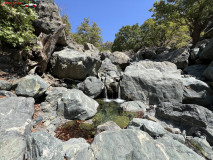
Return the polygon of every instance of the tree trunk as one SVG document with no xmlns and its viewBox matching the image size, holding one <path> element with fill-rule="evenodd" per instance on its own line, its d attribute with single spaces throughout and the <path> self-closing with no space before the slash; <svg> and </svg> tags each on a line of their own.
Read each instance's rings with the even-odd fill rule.
<svg viewBox="0 0 213 160">
<path fill-rule="evenodd" d="M 48 64 L 52 54 L 55 48 L 55 46 L 59 38 L 59 37 L 63 30 L 66 25 L 63 24 L 52 34 L 47 35 L 42 33 L 39 36 L 40 39 L 38 43 L 40 46 L 40 50 L 38 51 L 39 53 L 39 57 L 38 72 L 43 74 L 46 71 L 47 67 Z"/>
</svg>

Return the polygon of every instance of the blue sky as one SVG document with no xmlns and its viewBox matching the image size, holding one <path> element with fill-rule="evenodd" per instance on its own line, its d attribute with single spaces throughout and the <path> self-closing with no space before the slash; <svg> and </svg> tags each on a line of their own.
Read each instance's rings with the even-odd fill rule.
<svg viewBox="0 0 213 160">
<path fill-rule="evenodd" d="M 89 18 L 91 22 L 95 21 L 102 30 L 102 34 L 104 42 L 109 41 L 114 41 L 115 35 L 119 30 L 123 26 L 128 25 L 132 25 L 136 23 L 142 24 L 145 20 L 151 17 L 152 13 L 148 11 L 153 5 L 156 0 L 55 0 L 56 4 L 60 6 L 60 7 L 64 9 L 63 13 L 67 14 L 72 27 L 72 32 L 76 32 L 77 27 L 80 25 L 84 18 Z"/>
</svg>

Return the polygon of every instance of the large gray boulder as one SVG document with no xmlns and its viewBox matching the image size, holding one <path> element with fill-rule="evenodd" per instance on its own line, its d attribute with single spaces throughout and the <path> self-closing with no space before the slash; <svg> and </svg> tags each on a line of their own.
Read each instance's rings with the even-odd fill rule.
<svg viewBox="0 0 213 160">
<path fill-rule="evenodd" d="M 130 60 L 131 60 L 125 53 L 116 51 L 117 52 L 112 52 L 114 53 L 110 54 L 109 58 L 112 62 L 113 64 L 118 65 L 123 69 L 125 69 L 127 65 L 128 66 L 130 64 Z"/>
<path fill-rule="evenodd" d="M 212 39 L 200 54 L 199 57 L 200 59 L 209 60 L 213 60 L 213 39 Z"/>
<path fill-rule="evenodd" d="M 202 81 L 196 79 L 192 77 L 188 77 L 190 78 L 183 78 L 184 92 L 183 103 L 191 104 L 195 104 L 203 106 L 207 106 L 213 104 L 213 91 L 209 85 Z"/>
<path fill-rule="evenodd" d="M 35 6 L 36 13 L 37 13 L 39 17 L 35 20 L 33 22 L 33 27 L 34 25 L 36 35 L 39 35 L 40 33 L 51 34 L 55 32 L 61 24 L 63 24 L 62 20 L 60 15 L 58 6 L 50 1 L 40 1 L 39 5 L 36 8 Z M 66 45 L 66 39 L 65 32 L 63 32 L 60 36 L 58 42 L 56 42 L 60 45 Z"/>
<path fill-rule="evenodd" d="M 32 119 L 34 112 L 34 99 L 32 98 L 16 97 L 8 97 L 6 98 L 0 98 L 0 136 L 1 134 L 0 143 L 0 154 L 1 160 L 23 160 L 25 156 L 26 146 L 26 142 L 25 138 L 29 133 L 30 135 L 33 124 Z"/>
<path fill-rule="evenodd" d="M 152 160 L 156 159 L 160 160 L 164 160 L 168 159 L 175 160 L 204 160 L 203 158 L 187 147 L 179 142 L 172 139 L 168 137 L 158 141 L 153 140 L 148 134 L 142 131 L 125 129 L 127 130 L 109 131 L 103 132 L 99 134 L 95 137 L 93 142 L 91 146 L 91 151 L 92 149 L 95 159 L 102 160 Z"/>
<path fill-rule="evenodd" d="M 98 105 L 99 105 L 96 101 L 89 97 L 85 95 L 82 91 L 75 89 L 71 89 L 71 90 L 61 87 L 57 87 L 51 89 L 46 92 L 47 96 L 46 95 L 45 105 L 50 106 L 50 109 L 51 107 L 52 111 L 56 111 L 58 116 L 61 116 L 67 119 L 73 119 L 84 120 L 92 117 L 96 114 Z"/>
<path fill-rule="evenodd" d="M 0 90 L 10 90 L 12 86 L 13 85 L 9 82 L 5 80 L 0 80 Z"/>
<path fill-rule="evenodd" d="M 84 82 L 82 82 L 77 85 L 78 89 L 82 90 L 86 95 L 92 98 L 97 98 L 102 92 L 104 88 L 104 85 L 102 81 L 95 77 L 94 77 L 90 76 L 92 77 L 87 77 Z"/>
<path fill-rule="evenodd" d="M 61 51 L 55 52 L 54 53 L 50 61 L 51 67 L 50 69 L 52 74 L 57 77 L 62 78 L 66 78 L 78 80 L 83 80 L 88 76 L 93 76 L 97 75 L 98 69 L 100 68 L 101 62 L 95 58 L 88 56 L 84 53 L 73 50 L 67 48 Z"/>
<path fill-rule="evenodd" d="M 109 131 L 120 130 L 121 129 L 116 123 L 112 121 L 109 121 L 101 125 L 97 126 L 96 134 L 98 134 L 104 131 Z"/>
<path fill-rule="evenodd" d="M 188 67 L 188 59 L 190 55 L 188 49 L 185 49 L 184 48 L 170 52 L 164 52 L 158 55 L 156 58 L 157 61 L 168 61 L 176 64 L 178 69 L 184 69 L 187 65 Z"/>
<path fill-rule="evenodd" d="M 203 74 L 209 81 L 213 82 L 213 61 L 206 69 L 203 73 Z"/>
<path fill-rule="evenodd" d="M 145 113 L 147 111 L 145 110 L 149 108 L 149 106 L 140 101 L 128 101 L 130 102 L 125 102 L 120 105 L 120 106 L 124 111 L 133 112 L 141 112 Z"/>
<path fill-rule="evenodd" d="M 163 62 L 143 61 L 139 61 L 141 62 L 134 63 L 126 68 L 126 69 L 123 75 L 121 83 L 121 93 L 124 99 L 125 98 L 131 100 L 139 100 L 148 104 L 157 104 L 160 102 L 180 102 L 182 101 L 183 93 L 183 86 L 180 73 L 175 64 L 168 62 Z"/>
<path fill-rule="evenodd" d="M 27 156 L 28 160 L 64 160 L 64 158 L 62 150 L 62 142 L 54 137 L 45 132 L 34 132 L 28 137 L 27 142 Z"/>
<path fill-rule="evenodd" d="M 0 120 L 0 133 L 7 133 L 5 134 L 12 133 L 17 133 L 22 135 L 26 135 L 30 133 L 32 128 L 32 119 L 34 112 L 34 100 L 33 98 L 15 97 L 8 97 L 6 98 L 0 98 L 0 115 L 1 113 Z"/>
<path fill-rule="evenodd" d="M 161 137 L 165 135 L 167 131 L 159 124 L 156 122 L 151 121 L 146 119 L 135 118 L 131 121 L 130 122 L 128 126 L 128 129 L 139 129 L 148 133 L 150 136 L 155 137 L 159 137 L 159 136 Z"/>
<path fill-rule="evenodd" d="M 49 85 L 48 83 L 39 76 L 37 75 L 28 75 L 22 78 L 17 81 L 15 81 L 13 85 L 14 85 L 16 94 L 19 96 L 33 97 L 36 98 L 44 94 L 44 92 L 48 89 Z"/>
<path fill-rule="evenodd" d="M 159 105 L 156 110 L 156 115 L 161 118 L 165 120 L 173 121 L 174 122 L 178 122 L 181 126 L 198 127 L 202 127 L 204 128 L 208 126 L 209 127 L 213 127 L 213 113 L 209 110 L 208 109 L 201 106 L 192 104 L 188 104 L 174 103 L 164 102 Z"/>
</svg>

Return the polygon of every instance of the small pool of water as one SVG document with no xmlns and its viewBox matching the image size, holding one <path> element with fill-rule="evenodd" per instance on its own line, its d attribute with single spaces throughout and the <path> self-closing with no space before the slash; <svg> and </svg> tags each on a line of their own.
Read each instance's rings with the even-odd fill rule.
<svg viewBox="0 0 213 160">
<path fill-rule="evenodd" d="M 69 140 L 71 138 L 77 138 L 81 137 L 86 139 L 89 142 L 94 138 L 97 126 L 102 124 L 108 121 L 112 121 L 122 128 L 126 128 L 130 121 L 134 118 L 140 118 L 144 115 L 143 114 L 142 112 L 127 112 L 120 108 L 120 103 L 115 102 L 117 101 L 106 102 L 100 99 L 96 100 L 99 104 L 99 106 L 96 114 L 92 119 L 92 123 L 87 123 L 84 121 L 80 121 L 76 120 L 74 121 L 70 121 L 64 124 L 56 130 L 56 137 L 65 141 Z"/>
</svg>

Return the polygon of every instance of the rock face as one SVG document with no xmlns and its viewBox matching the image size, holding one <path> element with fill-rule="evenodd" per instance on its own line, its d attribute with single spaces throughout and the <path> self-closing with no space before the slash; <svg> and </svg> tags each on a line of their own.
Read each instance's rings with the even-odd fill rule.
<svg viewBox="0 0 213 160">
<path fill-rule="evenodd" d="M 156 110 L 156 115 L 161 118 L 168 120 L 177 122 L 181 124 L 182 126 L 199 127 L 204 127 L 204 128 L 208 126 L 213 127 L 213 113 L 209 110 L 201 106 L 196 105 L 192 104 L 188 104 L 172 103 L 164 102 L 159 105 Z"/>
<path fill-rule="evenodd" d="M 94 100 L 84 94 L 82 91 L 75 89 L 70 90 L 62 87 L 56 87 L 46 92 L 47 95 L 46 100 L 47 104 L 44 104 L 48 106 L 50 105 L 50 108 L 52 108 L 52 110 L 56 111 L 59 116 L 62 116 L 66 118 L 67 119 L 73 119 L 84 120 L 90 118 L 95 115 L 97 111 L 98 103 Z"/>
<path fill-rule="evenodd" d="M 97 72 L 100 67 L 101 64 L 100 61 L 92 57 L 88 56 L 83 53 L 73 50 L 69 49 L 65 49 L 63 50 L 58 52 L 54 52 L 54 53 L 50 61 L 51 65 L 51 73 L 55 76 L 59 77 L 60 78 L 66 78 L 78 80 L 82 80 L 84 79 L 88 76 L 92 76 L 97 75 Z"/>
<path fill-rule="evenodd" d="M 200 54 L 199 57 L 200 59 L 209 60 L 213 60 L 213 39 L 212 39 Z"/>
<path fill-rule="evenodd" d="M 95 77 L 87 77 L 84 82 L 80 83 L 76 86 L 78 86 L 78 89 L 82 90 L 86 95 L 92 98 L 95 98 L 99 96 L 102 92 L 104 88 L 104 86 L 103 82 Z"/>
<path fill-rule="evenodd" d="M 202 81 L 196 79 L 192 77 L 188 78 L 183 78 L 184 92 L 184 94 L 183 103 L 192 104 L 197 104 L 203 106 L 207 106 L 213 104 L 213 91 L 209 85 Z"/>
<path fill-rule="evenodd" d="M 91 150 L 92 150 L 94 155 L 94 159 L 103 160 L 128 160 L 132 159 L 137 160 L 152 160 L 156 159 L 161 160 L 171 159 L 171 160 L 175 159 L 182 160 L 188 159 L 189 160 L 205 160 L 193 151 L 182 144 L 180 142 L 176 141 L 169 137 L 163 138 L 156 141 L 151 138 L 148 134 L 142 131 L 135 130 L 131 130 L 127 129 L 128 130 L 109 131 L 103 132 L 96 136 L 91 146 Z"/>
<path fill-rule="evenodd" d="M 121 129 L 116 123 L 112 121 L 109 121 L 101 125 L 97 126 L 97 129 L 96 134 L 98 134 L 104 131 L 109 131 L 120 130 Z"/>
<path fill-rule="evenodd" d="M 15 89 L 16 94 L 20 96 L 32 97 L 36 98 L 44 94 L 44 92 L 48 89 L 49 85 L 49 84 L 45 82 L 42 78 L 37 75 L 27 75 L 27 76 L 20 79 L 14 83 Z"/>
<path fill-rule="evenodd" d="M 123 69 L 125 69 L 126 66 L 130 64 L 130 59 L 125 53 L 116 51 L 117 52 L 112 52 L 114 53 L 110 54 L 109 58 L 112 62 L 113 64 L 118 65 Z"/>
<path fill-rule="evenodd" d="M 62 142 L 59 140 L 49 135 L 48 133 L 44 132 L 34 132 L 28 137 L 27 142 L 27 158 L 30 160 L 64 160 L 62 153 Z"/>
<path fill-rule="evenodd" d="M 173 102 L 180 102 L 182 101 L 183 93 L 183 85 L 181 80 L 180 71 L 177 70 L 176 65 L 169 62 L 161 62 L 143 61 L 139 61 L 141 62 L 134 63 L 126 68 L 126 69 L 123 75 L 121 83 L 121 94 L 122 94 L 124 98 L 132 100 L 139 100 L 148 104 L 157 104 L 160 102 L 166 102 L 164 101 Z"/>
<path fill-rule="evenodd" d="M 149 108 L 149 106 L 140 101 L 128 101 L 130 102 L 125 102 L 120 105 L 120 106 L 124 111 L 135 112 L 139 112 L 143 111 L 141 112 L 145 113 L 147 108 Z"/>
<path fill-rule="evenodd" d="M 166 134 L 166 130 L 159 124 L 155 122 L 145 119 L 134 118 L 129 124 L 128 127 L 128 129 L 139 129 L 146 132 L 151 136 L 154 137 L 159 137 L 159 136 L 161 137 L 165 135 Z"/>
<path fill-rule="evenodd" d="M 13 85 L 9 82 L 4 80 L 0 80 L 0 90 L 10 90 L 12 86 Z"/>
<path fill-rule="evenodd" d="M 9 91 L 0 90 L 0 96 L 13 97 L 18 97 L 16 95 Z"/>
<path fill-rule="evenodd" d="M 42 31 L 42 33 L 49 34 L 54 32 L 63 22 L 62 22 L 58 7 L 53 3 L 45 1 L 41 1 L 37 7 L 36 6 L 36 11 L 39 17 L 34 22 L 33 20 L 33 25 L 35 29 L 35 32 L 38 36 Z M 66 37 L 64 32 L 60 37 L 57 43 L 61 45 L 66 45 Z"/>
<path fill-rule="evenodd" d="M 32 117 L 34 113 L 34 100 L 33 98 L 13 97 L 9 97 L 7 98 L 0 98 L 0 130 L 0 136 L 1 134 L 0 143 L 0 153 L 1 157 L 0 159 L 5 160 L 23 160 L 25 156 L 26 147 L 26 143 L 25 136 L 26 136 L 31 133 L 32 125 Z"/>
<path fill-rule="evenodd" d="M 213 61 L 204 72 L 203 74 L 209 81 L 213 82 Z"/>
<path fill-rule="evenodd" d="M 178 49 L 180 50 L 176 50 L 172 52 L 164 52 L 158 55 L 156 59 L 158 61 L 168 61 L 176 64 L 177 66 L 177 68 L 182 69 L 184 69 L 188 64 L 188 59 L 190 55 L 188 51 L 188 49 Z"/>
</svg>

